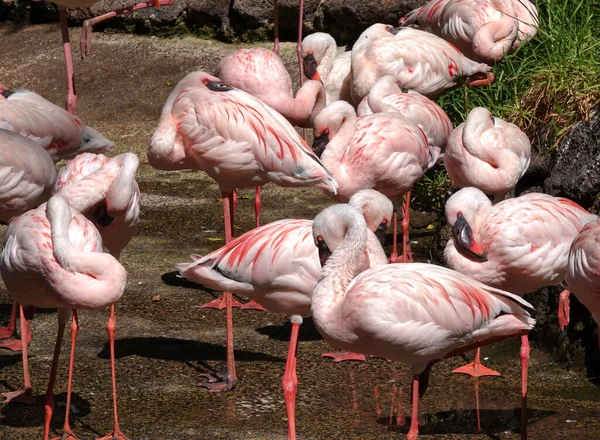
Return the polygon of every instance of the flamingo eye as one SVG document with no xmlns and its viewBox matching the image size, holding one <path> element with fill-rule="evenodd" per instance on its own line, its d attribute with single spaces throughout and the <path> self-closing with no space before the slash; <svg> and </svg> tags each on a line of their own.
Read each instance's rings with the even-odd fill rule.
<svg viewBox="0 0 600 440">
<path fill-rule="evenodd" d="M 457 214 L 457 218 L 462 218 L 463 216 L 462 211 L 458 211 Z"/>
<path fill-rule="evenodd" d="M 386 26 L 386 31 L 391 32 L 391 28 L 392 29 L 390 26 Z"/>
<path fill-rule="evenodd" d="M 205 85 L 209 85 L 207 84 L 211 81 L 209 79 L 206 79 L 202 80 L 202 83 Z"/>
<path fill-rule="evenodd" d="M 320 234 L 318 237 L 317 235 L 317 242 L 323 242 L 324 239 L 323 238 Z"/>
<path fill-rule="evenodd" d="M 385 226 L 386 225 L 388 224 L 388 219 L 386 218 L 384 218 L 382 222 Z"/>
</svg>

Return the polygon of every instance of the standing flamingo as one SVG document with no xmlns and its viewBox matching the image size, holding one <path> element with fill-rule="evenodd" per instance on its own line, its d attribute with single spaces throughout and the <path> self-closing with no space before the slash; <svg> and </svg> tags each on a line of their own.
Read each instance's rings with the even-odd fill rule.
<svg viewBox="0 0 600 440">
<path fill-rule="evenodd" d="M 0 223 L 8 224 L 16 217 L 48 200 L 50 196 L 56 177 L 56 168 L 49 154 L 33 141 L 17 133 L 0 128 Z M 7 340 L 15 333 L 16 325 L 17 305 L 14 301 L 8 326 L 0 329 L 0 348 L 18 351 L 22 345 L 20 340 Z M 27 344 L 29 343 L 27 334 L 23 334 Z"/>
<path fill-rule="evenodd" d="M 91 222 L 78 212 L 70 208 L 66 200 L 59 196 L 54 196 L 45 204 L 24 214 L 10 224 L 5 236 L 5 241 L 0 270 L 9 294 L 23 307 L 21 314 L 21 328 L 24 335 L 29 327 L 30 316 L 35 307 L 59 308 L 58 317 L 59 325 L 55 350 L 45 402 L 45 417 L 44 440 L 48 439 L 53 408 L 53 392 L 57 371 L 59 355 L 65 327 L 72 309 L 71 333 L 72 337 L 65 420 L 62 439 L 74 439 L 69 423 L 75 343 L 78 329 L 77 309 L 103 309 L 114 304 L 123 294 L 128 273 L 113 256 L 102 252 L 102 243 L 100 235 Z M 116 431 L 104 437 L 104 440 L 114 439 L 125 440 L 125 436 L 118 429 L 116 413 L 116 384 L 114 372 L 114 338 L 115 322 L 114 307 L 111 311 L 107 326 L 110 339 L 114 412 Z M 22 349 L 24 373 L 26 377 L 25 389 L 12 394 L 32 397 L 27 366 L 27 345 L 23 336 Z"/>
<path fill-rule="evenodd" d="M 36 93 L 23 89 L 11 91 L 0 84 L 0 127 L 16 132 L 33 140 L 45 149 L 55 162 L 73 157 L 78 154 L 85 152 L 97 153 L 110 151 L 114 144 L 98 132 L 90 127 L 84 125 L 79 118 L 57 106 Z"/>
<path fill-rule="evenodd" d="M 336 200 L 344 202 L 360 189 L 373 188 L 391 198 L 397 208 L 400 204 L 400 197 L 405 196 L 404 201 L 402 227 L 403 231 L 403 262 L 411 261 L 410 250 L 408 242 L 409 210 L 410 189 L 436 161 L 438 156 L 428 146 L 427 138 L 419 127 L 398 113 L 380 113 L 358 118 L 352 106 L 344 101 L 336 101 L 325 108 L 317 117 L 315 121 L 313 149 L 336 178 L 339 184 Z M 397 216 L 395 212 L 394 217 L 394 243 L 390 261 L 395 262 L 397 258 L 396 240 L 397 224 Z"/>
<path fill-rule="evenodd" d="M 296 376 L 297 344 L 299 327 L 303 320 L 302 316 L 310 312 L 311 296 L 321 272 L 318 253 L 312 238 L 312 221 L 289 219 L 274 222 L 252 230 L 219 249 L 204 257 L 198 257 L 195 262 L 176 265 L 183 277 L 213 289 L 247 295 L 262 304 L 270 311 L 291 316 L 292 329 L 288 354 L 282 385 L 286 402 L 288 421 L 288 440 L 295 440 L 295 397 L 298 384 Z M 388 263 L 380 243 L 385 239 L 385 234 L 393 209 L 391 201 L 381 194 L 373 190 L 364 190 L 356 193 L 348 203 L 361 210 L 367 222 L 368 252 L 369 266 Z M 347 353 L 336 360 L 352 359 L 364 361 L 364 356 L 353 353 Z"/>
<path fill-rule="evenodd" d="M 364 219 L 355 208 L 345 205 L 337 205 L 326 209 L 316 217 L 313 226 L 313 236 L 324 268 L 312 297 L 311 312 L 315 326 L 328 343 L 338 348 L 366 353 L 409 364 L 413 375 L 411 428 L 406 439 L 415 440 L 418 436 L 418 401 L 426 389 L 431 365 L 440 360 L 509 337 L 527 334 L 535 324 L 528 311 L 533 309 L 531 305 L 516 295 L 484 285 L 473 278 L 443 267 L 423 263 L 383 265 L 368 269 L 365 254 L 367 239 Z M 522 398 L 522 432 L 525 428 L 524 417 L 526 400 Z M 523 359 L 523 380 L 525 383 L 527 359 Z"/>
<path fill-rule="evenodd" d="M 568 287 L 586 307 L 590 310 L 595 321 L 600 327 L 600 219 L 597 219 L 584 227 L 573 242 L 570 250 L 567 270 L 565 280 Z M 563 327 L 567 325 L 569 316 L 568 311 L 561 325 Z M 600 329 L 598 332 L 600 347 Z"/>
<path fill-rule="evenodd" d="M 217 182 L 223 195 L 226 245 L 233 237 L 233 225 L 234 205 L 233 192 L 235 188 L 260 186 L 270 182 L 289 187 L 311 186 L 336 194 L 337 182 L 285 118 L 261 101 L 242 91 L 237 90 L 204 72 L 194 72 L 187 75 L 173 90 L 163 108 L 159 125 L 153 136 L 148 152 L 148 159 L 151 166 L 160 170 L 195 169 L 204 171 Z M 233 362 L 231 294 L 226 292 L 223 297 L 207 305 L 221 308 L 226 304 L 228 333 L 227 371 L 223 382 L 204 384 L 212 391 L 223 391 L 233 388 L 237 381 Z"/>
<path fill-rule="evenodd" d="M 427 136 L 428 144 L 437 156 L 441 158 L 452 129 L 452 124 L 446 112 L 435 102 L 417 92 L 406 89 L 400 86 L 394 77 L 390 75 L 383 75 L 372 87 L 368 96 L 362 100 L 357 109 L 358 117 L 383 112 L 397 112 L 419 126 Z"/>
<path fill-rule="evenodd" d="M 448 241 L 444 253 L 448 266 L 491 286 L 504 289 L 518 295 L 522 295 L 546 286 L 558 285 L 565 277 L 571 243 L 584 226 L 597 217 L 570 200 L 539 193 L 531 193 L 515 198 L 508 199 L 494 205 L 481 190 L 474 188 L 463 188 L 448 199 L 445 209 L 447 221 L 452 227 L 454 238 Z M 481 366 L 479 350 L 474 362 L 454 371 L 474 376 L 498 375 L 499 373 Z M 527 336 L 523 336 L 521 352 L 530 350 Z M 525 382 L 523 393 L 527 390 Z"/>
<path fill-rule="evenodd" d="M 459 85 L 464 77 L 470 86 L 487 85 L 493 81 L 493 73 L 487 73 L 491 68 L 487 64 L 477 63 L 466 57 L 451 44 L 433 34 L 409 28 L 401 28 L 393 38 L 380 38 L 353 49 L 351 66 L 352 78 L 352 96 L 355 102 L 359 102 L 366 96 L 379 77 L 388 74 L 393 75 L 402 86 L 420 93 L 432 99 Z"/>
<path fill-rule="evenodd" d="M 476 107 L 468 115 L 466 121 L 457 127 L 450 136 L 444 157 L 444 164 L 447 172 L 454 184 L 461 188 L 468 187 L 477 187 L 485 193 L 494 195 L 496 201 L 502 200 L 508 192 L 514 188 L 529 166 L 531 154 L 531 146 L 527 135 L 515 125 L 493 116 L 489 110 L 481 107 Z"/>
</svg>

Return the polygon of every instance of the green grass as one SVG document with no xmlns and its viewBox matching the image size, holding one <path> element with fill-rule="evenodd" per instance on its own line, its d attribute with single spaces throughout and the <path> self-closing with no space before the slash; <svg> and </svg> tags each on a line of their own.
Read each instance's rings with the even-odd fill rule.
<svg viewBox="0 0 600 440">
<path fill-rule="evenodd" d="M 491 86 L 455 89 L 438 100 L 456 124 L 462 122 L 471 109 L 478 106 L 489 108 L 494 115 L 519 125 L 529 136 L 533 144 L 545 145 L 546 152 L 552 152 L 570 126 L 589 117 L 594 107 L 600 100 L 600 2 L 585 0 L 536 0 L 539 16 L 539 30 L 533 40 L 525 44 L 494 67 L 495 81 Z M 539 142 L 541 134 L 548 135 L 549 127 L 551 142 Z"/>
</svg>

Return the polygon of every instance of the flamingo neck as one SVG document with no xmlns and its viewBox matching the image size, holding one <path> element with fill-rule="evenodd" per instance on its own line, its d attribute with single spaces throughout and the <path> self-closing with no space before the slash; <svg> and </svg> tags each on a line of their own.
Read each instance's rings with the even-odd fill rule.
<svg viewBox="0 0 600 440">
<path fill-rule="evenodd" d="M 325 50 L 322 58 L 317 68 L 317 71 L 324 84 L 328 77 L 334 65 L 335 59 L 337 55 L 337 47 L 334 39 L 332 42 L 328 44 Z"/>
<path fill-rule="evenodd" d="M 124 213 L 131 209 L 132 202 L 135 198 L 134 193 L 139 192 L 135 178 L 139 162 L 137 155 L 130 153 L 125 153 L 121 159 L 121 167 L 117 176 L 111 184 L 108 190 L 107 197 L 107 205 L 109 213 L 113 216 Z"/>
<path fill-rule="evenodd" d="M 373 86 L 367 98 L 369 106 L 373 113 L 396 112 L 398 111 L 392 106 L 384 102 L 384 98 L 393 94 L 401 93 L 400 87 L 393 81 L 380 81 Z"/>
<path fill-rule="evenodd" d="M 320 81 L 307 80 L 304 84 L 298 91 L 295 98 L 287 97 L 279 100 L 277 108 L 293 125 L 297 125 L 308 128 L 312 128 L 312 122 L 317 114 L 325 107 L 326 97 L 324 89 Z"/>
<path fill-rule="evenodd" d="M 357 117 L 353 109 L 349 106 L 343 109 L 340 116 L 341 122 L 337 131 L 332 136 L 321 158 L 326 167 L 335 175 L 335 169 L 339 169 L 341 165 L 341 161 L 356 132 L 357 126 Z"/>
</svg>

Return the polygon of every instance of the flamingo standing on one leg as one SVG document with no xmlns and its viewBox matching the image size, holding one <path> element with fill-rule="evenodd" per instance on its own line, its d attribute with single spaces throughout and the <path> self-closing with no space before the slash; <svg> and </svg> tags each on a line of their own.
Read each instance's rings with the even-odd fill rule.
<svg viewBox="0 0 600 440">
<path fill-rule="evenodd" d="M 233 239 L 233 188 L 260 186 L 270 181 L 282 186 L 294 187 L 311 186 L 336 194 L 337 182 L 285 118 L 271 108 L 252 96 L 225 84 L 215 77 L 203 72 L 194 72 L 187 75 L 174 89 L 163 108 L 159 125 L 153 136 L 148 152 L 148 159 L 151 166 L 162 170 L 195 169 L 204 171 L 217 182 L 223 195 L 223 203 L 225 223 L 225 239 L 227 244 Z M 204 384 L 210 391 L 223 391 L 233 388 L 237 381 L 234 368 L 231 302 L 231 293 L 224 293 L 224 300 L 217 300 L 220 304 L 225 303 L 227 308 L 228 347 L 227 352 L 227 372 L 222 382 Z"/>
<path fill-rule="evenodd" d="M 71 325 L 72 339 L 65 421 L 62 439 L 75 439 L 69 424 L 69 418 L 75 345 L 78 328 L 77 309 L 103 309 L 114 304 L 123 294 L 128 273 L 113 256 L 102 252 L 102 243 L 100 235 L 91 222 L 78 212 L 70 208 L 66 200 L 59 196 L 54 196 L 45 204 L 24 214 L 10 224 L 5 236 L 5 245 L 0 266 L 1 274 L 10 295 L 25 308 L 30 309 L 36 307 L 59 308 L 58 319 L 59 327 L 45 403 L 45 417 L 44 440 L 48 439 L 53 408 L 53 392 L 63 334 L 72 309 L 73 319 Z M 116 403 L 116 390 L 114 374 L 114 335 L 115 321 L 114 310 L 112 306 L 108 324 L 111 349 L 111 365 L 113 373 L 113 395 Z M 114 439 L 125 440 L 125 436 L 119 431 L 105 436 L 104 440 Z M 28 317 L 22 313 L 21 327 L 24 334 L 29 325 Z M 26 343 L 23 337 L 23 364 L 27 365 Z"/>
<path fill-rule="evenodd" d="M 573 240 L 585 225 L 597 217 L 570 200 L 539 193 L 531 193 L 515 198 L 508 199 L 494 205 L 481 190 L 474 188 L 464 188 L 450 197 L 445 208 L 447 221 L 452 227 L 454 238 L 448 241 L 444 253 L 448 266 L 491 286 L 504 289 L 519 295 L 534 291 L 545 286 L 557 285 L 564 279 L 567 268 L 569 249 Z M 478 353 L 474 362 L 454 371 L 474 376 L 497 375 L 498 373 L 481 366 Z M 522 337 L 522 351 L 528 352 L 529 346 L 527 337 Z M 522 391 L 526 396 L 526 383 Z"/>
<path fill-rule="evenodd" d="M 485 193 L 494 195 L 495 201 L 503 200 L 506 194 L 514 188 L 519 180 L 525 173 L 529 165 L 531 156 L 531 146 L 527 135 L 516 126 L 492 115 L 490 111 L 482 107 L 476 107 L 468 115 L 466 121 L 457 127 L 450 135 L 444 157 L 444 164 L 447 172 L 454 184 L 461 188 L 468 187 L 476 187 Z"/>
<path fill-rule="evenodd" d="M 398 113 L 380 113 L 358 118 L 352 106 L 344 101 L 336 101 L 325 108 L 317 117 L 315 121 L 313 149 L 340 183 L 336 200 L 344 202 L 360 189 L 371 188 L 381 192 L 391 198 L 395 206 L 400 206 L 400 197 L 404 195 L 403 218 L 402 222 L 403 234 L 403 262 L 412 261 L 408 239 L 410 190 L 418 179 L 437 161 L 435 151 L 429 148 L 427 138 L 419 127 Z M 390 261 L 395 262 L 397 258 L 396 239 L 397 221 L 395 213 L 394 218 L 394 243 Z"/>
<path fill-rule="evenodd" d="M 311 312 L 315 326 L 328 343 L 339 348 L 367 353 L 408 364 L 413 372 L 411 428 L 406 439 L 415 440 L 418 436 L 418 401 L 426 389 L 431 365 L 440 360 L 495 341 L 519 335 L 526 335 L 536 323 L 529 315 L 532 306 L 516 295 L 484 285 L 473 278 L 443 267 L 423 263 L 382 265 L 369 269 L 365 254 L 367 240 L 365 220 L 355 208 L 345 205 L 337 205 L 326 209 L 315 218 L 313 225 L 313 236 L 324 268 L 312 297 Z M 526 381 L 527 359 L 523 358 L 523 381 Z"/>
<path fill-rule="evenodd" d="M 288 440 L 296 440 L 295 419 L 295 399 L 298 383 L 296 376 L 296 355 L 299 326 L 303 320 L 302 316 L 309 313 L 312 293 L 321 273 L 318 253 L 312 238 L 312 220 L 290 220 L 277 221 L 252 230 L 219 249 L 203 257 L 197 257 L 195 262 L 176 265 L 183 277 L 213 289 L 246 295 L 266 306 L 267 310 L 291 316 L 292 330 L 282 386 L 286 402 L 288 421 Z M 361 209 L 369 228 L 367 249 L 370 266 L 388 263 L 380 243 L 385 237 L 385 232 L 394 208 L 388 198 L 373 190 L 363 190 L 353 195 L 349 204 Z M 364 356 L 346 352 L 347 359 L 364 360 Z"/>
</svg>

